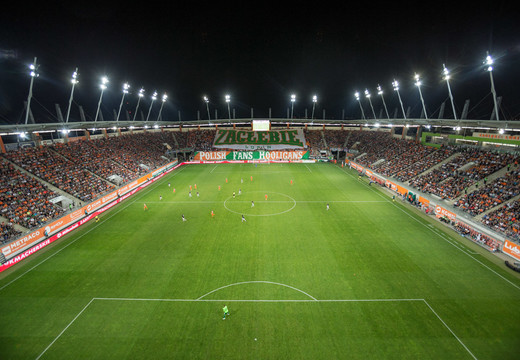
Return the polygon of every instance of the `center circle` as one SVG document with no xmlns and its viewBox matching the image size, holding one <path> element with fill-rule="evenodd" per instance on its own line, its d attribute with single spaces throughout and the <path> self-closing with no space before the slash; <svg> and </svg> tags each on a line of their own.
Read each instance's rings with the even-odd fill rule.
<svg viewBox="0 0 520 360">
<path fill-rule="evenodd" d="M 272 216 L 284 214 L 294 209 L 296 205 L 296 200 L 286 194 L 269 191 L 254 191 L 250 192 L 237 195 L 233 200 L 232 196 L 223 201 L 225 209 L 235 214 L 253 216 Z M 258 209 L 268 204 L 273 204 L 276 203 L 288 203 L 288 208 L 277 212 L 265 213 L 254 213 L 260 211 Z M 249 200 L 247 196 L 253 193 L 258 194 L 262 194 L 264 195 L 249 196 Z M 246 210 L 240 211 L 234 209 L 242 207 Z M 276 200 L 280 197 L 284 198 L 288 200 Z M 267 199 L 263 196 L 267 194 Z M 252 203 L 254 200 L 254 207 Z"/>
</svg>

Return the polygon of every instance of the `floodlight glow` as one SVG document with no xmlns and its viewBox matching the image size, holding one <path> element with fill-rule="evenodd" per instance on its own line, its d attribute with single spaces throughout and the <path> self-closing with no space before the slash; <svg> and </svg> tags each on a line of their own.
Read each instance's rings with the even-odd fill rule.
<svg viewBox="0 0 520 360">
<path fill-rule="evenodd" d="M 297 95 L 293 94 L 291 96 L 291 102 L 295 102 L 296 98 L 296 96 Z"/>
<path fill-rule="evenodd" d="M 105 76 L 106 77 L 102 77 L 100 86 L 101 90 L 105 90 L 107 87 L 107 85 L 106 85 L 109 81 L 107 77 Z"/>
<path fill-rule="evenodd" d="M 450 78 L 449 71 L 443 64 L 443 70 L 444 80 L 449 80 Z"/>
<path fill-rule="evenodd" d="M 30 76 L 33 77 L 38 77 L 39 75 L 36 70 L 37 70 L 37 65 L 33 64 L 30 64 L 29 66 L 30 72 Z"/>
<path fill-rule="evenodd" d="M 207 104 L 209 101 L 209 100 L 207 96 L 204 96 L 203 99 Z"/>
<path fill-rule="evenodd" d="M 493 66 L 494 61 L 490 55 L 489 54 L 486 56 L 486 60 L 485 60 L 484 64 L 488 66 L 487 71 L 490 71 L 490 73 L 493 69 L 492 64 Z"/>
<path fill-rule="evenodd" d="M 420 76 L 417 74 L 415 74 L 414 77 L 415 81 L 415 85 L 419 87 L 421 86 Z"/>
<path fill-rule="evenodd" d="M 369 98 L 371 97 L 369 96 L 371 96 L 369 91 L 368 90 L 367 88 L 365 91 L 366 92 L 364 92 L 366 97 Z"/>
<path fill-rule="evenodd" d="M 312 100 L 315 104 L 317 101 L 317 97 L 315 94 L 312 99 Z"/>
<path fill-rule="evenodd" d="M 77 76 L 78 78 L 78 74 L 77 71 L 74 71 L 72 75 L 71 83 L 73 84 L 77 84 L 78 83 Z"/>
<path fill-rule="evenodd" d="M 145 92 L 144 88 L 141 88 L 138 93 L 139 98 L 140 97 L 144 97 L 144 92 Z"/>
<path fill-rule="evenodd" d="M 355 94 L 354 94 L 356 98 L 356 100 L 360 101 L 358 100 L 360 100 L 360 96 L 359 92 L 355 92 Z"/>
<path fill-rule="evenodd" d="M 504 134 L 504 129 L 499 129 L 499 133 L 502 134 Z"/>
<path fill-rule="evenodd" d="M 123 86 L 123 93 L 126 94 L 128 93 L 130 86 L 128 83 L 124 83 Z"/>
<path fill-rule="evenodd" d="M 383 91 L 380 85 L 377 86 L 378 94 L 378 95 L 382 95 L 383 93 Z"/>
<path fill-rule="evenodd" d="M 228 110 L 228 116 L 230 120 L 231 118 L 230 107 L 229 102 L 230 104 L 230 95 L 225 95 L 225 100 L 227 104 Z"/>
<path fill-rule="evenodd" d="M 168 97 L 167 94 L 163 94 L 162 99 L 163 103 L 164 102 L 166 101 Z"/>
</svg>

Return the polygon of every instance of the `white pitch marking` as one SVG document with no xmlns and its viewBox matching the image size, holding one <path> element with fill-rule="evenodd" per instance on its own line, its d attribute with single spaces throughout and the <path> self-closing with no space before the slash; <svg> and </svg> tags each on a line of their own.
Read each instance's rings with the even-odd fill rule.
<svg viewBox="0 0 520 360">
<path fill-rule="evenodd" d="M 227 285 L 220 287 L 209 292 L 196 299 L 200 300 L 210 294 L 225 288 L 238 285 L 253 283 L 261 283 L 272 284 L 286 287 L 295 290 L 304 294 L 310 298 L 315 301 L 317 301 L 318 300 L 309 294 L 301 290 L 286 284 L 279 283 L 267 281 L 246 281 L 244 282 L 240 282 Z"/>
<path fill-rule="evenodd" d="M 249 281 L 234 284 L 230 284 L 214 290 L 196 299 L 161 299 L 153 298 L 149 299 L 145 298 L 108 298 L 96 297 L 91 299 L 87 304 L 38 356 L 36 360 L 40 359 L 47 351 L 65 332 L 76 320 L 91 304 L 94 300 L 117 301 L 144 301 L 167 302 L 256 302 L 260 303 L 273 302 L 285 302 L 290 303 L 303 302 L 311 302 L 315 303 L 326 302 L 410 302 L 414 301 L 423 302 L 453 336 L 475 360 L 478 360 L 468 348 L 453 331 L 435 311 L 429 303 L 424 299 L 330 299 L 318 300 L 307 293 L 301 290 L 285 284 L 266 281 Z M 284 300 L 276 299 L 271 300 L 253 299 L 201 299 L 204 297 L 223 288 L 247 283 L 265 283 L 283 286 L 296 290 L 310 297 L 312 299 L 288 299 Z"/>
<path fill-rule="evenodd" d="M 89 302 L 73 319 L 55 338 L 43 351 L 44 352 L 40 353 L 36 359 L 36 360 L 40 359 L 43 354 L 58 340 L 61 336 L 74 322 L 87 308 L 94 300 L 96 298 L 92 298 Z"/>
<path fill-rule="evenodd" d="M 434 310 L 430 305 L 424 298 L 423 300 L 424 302 L 428 307 L 431 311 L 441 322 L 449 331 L 455 338 L 464 348 L 473 358 L 473 359 L 477 360 L 477 358 L 475 356 L 468 348 L 457 336 L 452 330 L 444 321 Z"/>
</svg>

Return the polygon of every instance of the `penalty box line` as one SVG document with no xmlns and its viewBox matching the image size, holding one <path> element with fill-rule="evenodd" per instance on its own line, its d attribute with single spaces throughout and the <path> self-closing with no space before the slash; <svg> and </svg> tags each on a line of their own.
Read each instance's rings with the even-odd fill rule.
<svg viewBox="0 0 520 360">
<path fill-rule="evenodd" d="M 283 300 L 277 299 L 241 299 L 176 299 L 144 298 L 111 298 L 95 297 L 90 300 L 58 335 L 54 339 L 38 356 L 36 360 L 40 359 L 52 346 L 88 308 L 94 301 L 118 301 L 175 302 L 244 302 L 275 303 L 280 303 L 284 302 L 289 303 L 332 303 L 375 302 L 423 302 L 430 311 L 442 324 L 459 343 L 473 359 L 477 360 L 476 357 L 455 333 L 425 299 L 320 299 L 287 299 Z"/>
</svg>

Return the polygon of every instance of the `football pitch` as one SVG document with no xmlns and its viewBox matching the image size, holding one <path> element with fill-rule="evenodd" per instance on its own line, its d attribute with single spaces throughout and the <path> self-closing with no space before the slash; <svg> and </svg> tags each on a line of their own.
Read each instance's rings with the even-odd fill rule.
<svg viewBox="0 0 520 360">
<path fill-rule="evenodd" d="M 182 166 L 155 182 L 87 224 L 0 275 L 0 359 L 518 359 L 520 355 L 520 277 L 505 268 L 501 260 L 400 201 L 395 201 L 380 187 L 359 179 L 356 171 L 326 163 L 309 164 L 215 164 Z M 223 306 L 228 306 L 230 314 L 223 320 Z"/>
</svg>

